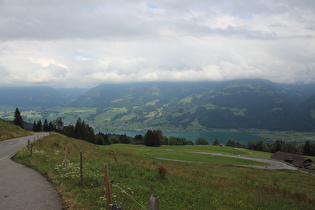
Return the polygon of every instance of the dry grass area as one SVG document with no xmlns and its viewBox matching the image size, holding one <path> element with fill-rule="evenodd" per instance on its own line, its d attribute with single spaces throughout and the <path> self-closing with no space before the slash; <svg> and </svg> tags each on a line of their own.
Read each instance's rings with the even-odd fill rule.
<svg viewBox="0 0 315 210">
<path fill-rule="evenodd" d="M 6 122 L 1 119 L 0 120 L 0 141 L 6 140 L 8 139 L 20 137 L 33 134 L 34 133 L 25 130 L 21 128 L 20 127 L 8 122 Z"/>
</svg>

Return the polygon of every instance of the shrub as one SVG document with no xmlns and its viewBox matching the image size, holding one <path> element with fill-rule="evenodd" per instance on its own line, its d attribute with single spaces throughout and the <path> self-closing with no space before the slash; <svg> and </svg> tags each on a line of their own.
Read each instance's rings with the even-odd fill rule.
<svg viewBox="0 0 315 210">
<path fill-rule="evenodd" d="M 157 170 L 158 169 L 160 179 L 165 179 L 166 169 L 164 166 L 158 166 Z"/>
</svg>

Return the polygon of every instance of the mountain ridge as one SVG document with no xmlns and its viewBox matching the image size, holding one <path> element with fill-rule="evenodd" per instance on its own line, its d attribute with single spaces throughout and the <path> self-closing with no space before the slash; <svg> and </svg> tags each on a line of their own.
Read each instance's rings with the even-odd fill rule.
<svg viewBox="0 0 315 210">
<path fill-rule="evenodd" d="M 88 90 L 84 89 L 55 89 L 47 87 L 39 87 L 14 89 L 16 92 L 10 92 L 6 89 L 0 87 L 0 105 L 10 105 L 18 107 L 39 107 L 33 116 L 29 115 L 27 120 L 48 118 L 52 121 L 55 116 L 67 119 L 67 123 L 74 123 L 79 116 L 95 128 L 103 129 L 135 129 L 148 128 L 180 130 L 221 129 L 252 129 L 310 131 L 315 130 L 315 84 L 304 85 L 300 84 L 295 85 L 281 84 L 259 79 L 238 79 L 240 80 L 218 81 L 184 82 L 150 82 L 102 84 Z M 72 107 L 71 111 L 66 107 Z M 65 107 L 60 109 L 55 107 Z"/>
<path fill-rule="evenodd" d="M 199 126 L 207 129 L 212 128 L 230 129 L 253 128 L 272 130 L 292 130 L 309 131 L 314 129 L 314 120 L 310 114 L 300 108 L 304 98 L 309 98 L 310 92 L 300 95 L 304 92 L 297 86 L 282 85 L 265 80 L 255 79 L 250 79 L 246 80 L 235 80 L 220 82 L 154 82 L 115 84 L 103 84 L 96 87 L 81 96 L 70 105 L 73 106 L 92 106 L 97 108 L 99 114 L 109 114 L 109 111 L 118 108 L 126 108 L 120 112 L 114 115 L 107 123 L 117 122 L 146 124 L 155 127 L 164 124 L 169 124 L 174 127 L 186 129 L 194 124 L 199 124 Z"/>
</svg>

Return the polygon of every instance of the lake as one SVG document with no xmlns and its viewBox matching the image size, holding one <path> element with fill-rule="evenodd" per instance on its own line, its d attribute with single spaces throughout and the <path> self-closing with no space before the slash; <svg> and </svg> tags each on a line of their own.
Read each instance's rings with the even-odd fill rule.
<svg viewBox="0 0 315 210">
<path fill-rule="evenodd" d="M 261 139 L 261 137 L 257 136 L 255 136 L 253 132 L 237 131 L 193 131 L 173 132 L 163 132 L 163 136 L 169 137 L 172 136 L 177 137 L 186 138 L 186 140 L 190 140 L 194 142 L 198 139 L 196 138 L 202 137 L 206 138 L 209 142 L 211 145 L 216 136 L 217 137 L 220 143 L 225 145 L 229 139 L 231 139 L 235 141 L 238 141 L 245 145 L 250 141 L 253 140 L 257 141 Z M 139 134 L 143 135 L 147 132 L 145 131 L 99 131 L 104 133 L 119 134 L 125 134 L 128 136 L 133 137 Z"/>
</svg>

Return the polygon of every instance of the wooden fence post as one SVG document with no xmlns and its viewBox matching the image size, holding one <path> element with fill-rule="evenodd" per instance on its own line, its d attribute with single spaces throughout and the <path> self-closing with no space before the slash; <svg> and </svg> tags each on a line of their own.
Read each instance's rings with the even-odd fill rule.
<svg viewBox="0 0 315 210">
<path fill-rule="evenodd" d="M 149 210 L 159 210 L 159 199 L 158 195 L 156 195 L 152 194 L 149 200 Z"/>
<path fill-rule="evenodd" d="M 30 145 L 30 151 L 29 149 L 30 155 L 30 157 L 32 157 L 33 149 L 34 144 L 32 142 Z"/>
<path fill-rule="evenodd" d="M 68 159 L 68 143 L 66 146 L 65 152 L 64 165 L 66 167 L 67 167 Z"/>
<path fill-rule="evenodd" d="M 30 150 L 30 139 L 28 139 L 27 145 L 27 149 Z"/>
<path fill-rule="evenodd" d="M 82 151 L 80 151 L 80 184 L 83 185 L 83 163 L 81 162 L 83 162 L 82 158 L 83 160 L 82 155 Z"/>
<path fill-rule="evenodd" d="M 104 181 L 106 193 L 107 207 L 108 210 L 110 210 L 111 209 L 112 201 L 111 191 L 110 182 L 108 170 L 108 166 L 107 163 L 104 163 Z"/>
</svg>

